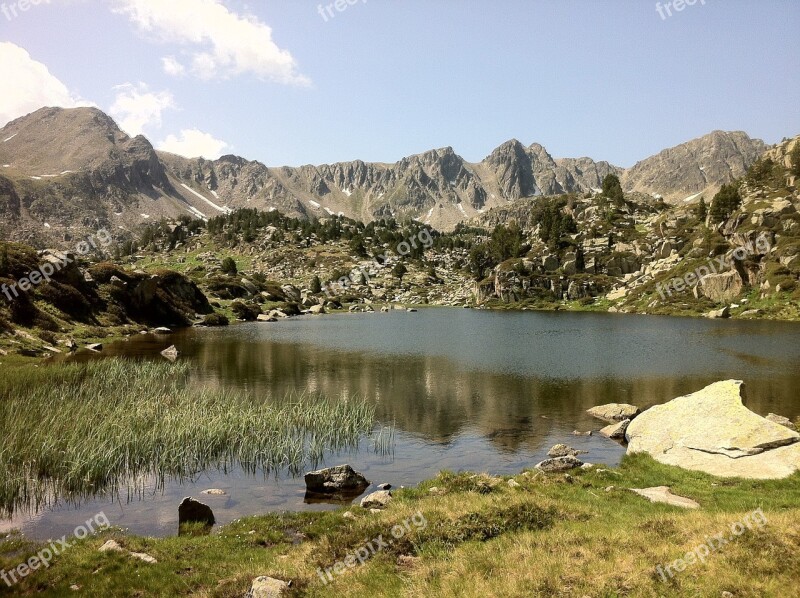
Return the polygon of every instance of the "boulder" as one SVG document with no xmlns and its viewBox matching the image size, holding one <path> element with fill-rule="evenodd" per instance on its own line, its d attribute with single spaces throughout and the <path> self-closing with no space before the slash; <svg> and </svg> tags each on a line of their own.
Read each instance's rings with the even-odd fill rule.
<svg viewBox="0 0 800 598">
<path fill-rule="evenodd" d="M 309 312 L 314 315 L 321 315 L 326 313 L 325 309 L 322 304 L 321 306 L 320 304 L 315 304 L 317 305 L 313 305 L 309 308 Z"/>
<path fill-rule="evenodd" d="M 156 334 L 171 334 L 172 332 L 171 328 L 165 327 L 157 327 L 152 331 Z"/>
<path fill-rule="evenodd" d="M 98 352 L 102 351 L 103 347 L 104 346 L 100 343 L 92 343 L 94 344 L 90 344 L 86 345 L 86 348 L 91 351 Z"/>
<path fill-rule="evenodd" d="M 625 438 L 625 434 L 628 427 L 631 422 L 628 418 L 616 424 L 611 424 L 603 428 L 599 431 L 601 435 L 611 439 L 620 440 Z"/>
<path fill-rule="evenodd" d="M 370 494 L 361 500 L 360 506 L 365 509 L 376 508 L 382 508 L 386 507 L 393 497 L 390 491 L 386 490 L 380 490 Z"/>
<path fill-rule="evenodd" d="M 706 317 L 712 319 L 724 319 L 730 317 L 730 309 L 727 305 L 726 307 L 720 309 L 711 311 L 706 314 Z"/>
<path fill-rule="evenodd" d="M 291 584 L 284 581 L 266 576 L 262 576 L 253 580 L 249 591 L 246 595 L 246 598 L 278 598 L 289 591 Z"/>
<path fill-rule="evenodd" d="M 669 487 L 664 486 L 641 489 L 630 489 L 635 493 L 646 498 L 652 502 L 663 503 L 679 507 L 691 509 L 696 509 L 700 507 L 699 503 L 691 499 L 679 496 L 672 493 Z"/>
<path fill-rule="evenodd" d="M 190 523 L 201 523 L 210 527 L 214 525 L 216 521 L 213 512 L 210 507 L 189 497 L 185 497 L 178 508 L 179 516 L 179 525 Z"/>
<path fill-rule="evenodd" d="M 715 383 L 699 391 L 651 408 L 631 422 L 627 429 L 628 453 L 648 453 L 659 462 L 724 477 L 738 477 L 756 479 L 777 479 L 787 477 L 800 468 L 800 434 L 786 427 L 755 414 L 744 406 L 744 383 L 735 379 Z"/>
<path fill-rule="evenodd" d="M 632 405 L 626 404 L 611 403 L 605 405 L 597 406 L 587 410 L 588 414 L 607 423 L 617 423 L 627 419 L 631 420 L 641 412 L 638 407 Z"/>
<path fill-rule="evenodd" d="M 566 471 L 583 466 L 583 462 L 573 456 L 569 455 L 561 457 L 547 459 L 539 463 L 535 467 L 538 469 L 547 473 L 554 473 Z"/>
<path fill-rule="evenodd" d="M 740 274 L 735 269 L 728 272 L 717 274 L 710 274 L 702 277 L 699 283 L 699 287 L 701 294 L 716 303 L 725 303 L 733 300 L 740 295 L 744 288 L 744 282 Z"/>
<path fill-rule="evenodd" d="M 298 288 L 293 285 L 285 285 L 280 288 L 289 302 L 299 303 L 301 300 L 301 292 Z"/>
<path fill-rule="evenodd" d="M 556 444 L 547 453 L 548 457 L 555 458 L 567 456 L 575 456 L 579 454 L 584 451 L 579 451 L 567 445 L 563 444 Z"/>
<path fill-rule="evenodd" d="M 257 317 L 257 321 L 262 322 L 277 322 L 277 317 L 271 315 L 265 314 L 259 314 Z"/>
<path fill-rule="evenodd" d="M 357 495 L 364 491 L 369 485 L 369 481 L 366 480 L 363 475 L 353 470 L 349 464 L 342 465 L 306 473 L 304 477 L 306 485 L 307 492 L 313 494 L 336 494 L 340 493 Z"/>
</svg>

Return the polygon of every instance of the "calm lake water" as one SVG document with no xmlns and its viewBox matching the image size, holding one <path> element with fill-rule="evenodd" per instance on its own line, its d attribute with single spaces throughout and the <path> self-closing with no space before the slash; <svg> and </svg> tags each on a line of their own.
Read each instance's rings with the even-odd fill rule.
<svg viewBox="0 0 800 598">
<path fill-rule="evenodd" d="M 375 403 L 380 424 L 396 426 L 393 454 L 380 456 L 366 439 L 356 451 L 330 455 L 322 466 L 348 462 L 375 484 L 414 485 L 444 469 L 513 474 L 542 460 L 551 446 L 561 441 L 588 452 L 585 461 L 615 465 L 624 453 L 623 446 L 598 436 L 575 437 L 572 430 L 597 430 L 604 424 L 585 415 L 586 408 L 609 402 L 628 402 L 645 408 L 732 377 L 747 382 L 747 406 L 759 414 L 778 413 L 794 419 L 800 415 L 800 325 L 780 322 L 752 322 L 580 313 L 499 312 L 438 308 L 411 313 L 396 311 L 386 314 L 346 314 L 296 318 L 274 323 L 251 323 L 216 329 L 191 329 L 167 336 L 144 335 L 105 347 L 103 356 L 162 359 L 158 353 L 172 343 L 195 367 L 198 384 L 243 388 L 260 395 L 275 396 L 306 389 L 334 397 L 360 395 Z M 162 492 L 148 482 L 143 497 L 101 496 L 77 506 L 58 504 L 40 513 L 19 514 L 11 521 L 0 522 L 0 531 L 17 527 L 33 538 L 60 537 L 102 510 L 114 525 L 130 528 L 133 533 L 160 536 L 177 533 L 177 505 L 184 496 L 195 496 L 212 507 L 219 523 L 274 510 L 331 509 L 336 505 L 304 503 L 304 481 L 284 473 L 254 476 L 239 472 L 208 471 L 185 483 L 170 482 Z M 229 494 L 221 497 L 199 495 L 206 488 L 222 488 Z M 98 355 L 82 353 L 69 359 L 97 359 Z"/>
</svg>

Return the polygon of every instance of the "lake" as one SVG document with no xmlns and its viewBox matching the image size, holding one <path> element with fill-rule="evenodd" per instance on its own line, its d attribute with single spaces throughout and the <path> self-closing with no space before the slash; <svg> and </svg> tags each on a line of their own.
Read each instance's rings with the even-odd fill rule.
<svg viewBox="0 0 800 598">
<path fill-rule="evenodd" d="M 413 485 L 446 469 L 512 475 L 543 460 L 552 445 L 563 442 L 588 452 L 583 461 L 616 465 L 626 450 L 619 443 L 598 436 L 578 437 L 572 431 L 598 430 L 604 424 L 584 414 L 590 406 L 611 402 L 628 402 L 644 408 L 699 389 L 718 380 L 733 378 L 746 381 L 748 407 L 759 414 L 776 413 L 795 419 L 800 415 L 800 323 L 716 320 L 609 314 L 550 312 L 500 312 L 433 307 L 414 313 L 396 310 L 386 314 L 343 314 L 294 318 L 273 323 L 249 323 L 214 329 L 190 329 L 167 336 L 143 335 L 106 346 L 101 355 L 82 351 L 68 360 L 97 359 L 112 355 L 161 360 L 160 351 L 173 343 L 194 366 L 196 384 L 243 388 L 263 396 L 283 396 L 290 392 L 308 390 L 334 397 L 360 395 L 375 403 L 379 425 L 395 427 L 393 451 L 383 454 L 366 438 L 355 451 L 332 455 L 313 467 L 349 463 L 375 484 Z M 133 496 L 100 496 L 77 505 L 56 503 L 40 513 L 22 513 L 0 524 L 0 530 L 21 527 L 27 536 L 39 539 L 61 536 L 101 511 L 115 524 L 142 535 L 164 536 L 177 533 L 177 507 L 183 496 L 193 496 L 212 506 L 219 523 L 274 510 L 332 509 L 337 505 L 304 502 L 304 481 L 285 472 L 254 476 L 235 470 L 226 472 L 206 471 L 187 483 L 168 482 L 165 489 L 156 491 L 152 480 L 140 480 L 143 491 Z M 223 488 L 227 496 L 201 496 L 202 489 Z"/>
</svg>

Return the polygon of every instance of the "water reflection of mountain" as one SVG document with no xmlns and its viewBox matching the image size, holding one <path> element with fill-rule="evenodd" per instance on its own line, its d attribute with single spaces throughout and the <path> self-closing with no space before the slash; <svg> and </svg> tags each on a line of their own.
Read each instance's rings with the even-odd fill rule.
<svg viewBox="0 0 800 598">
<path fill-rule="evenodd" d="M 555 430 L 589 429 L 598 425 L 583 413 L 593 405 L 610 402 L 629 402 L 645 407 L 694 391 L 718 379 L 713 376 L 699 377 L 583 378 L 568 380 L 549 379 L 543 371 L 528 377 L 488 371 L 464 370 L 448 358 L 432 356 L 392 356 L 327 349 L 309 345 L 271 342 L 244 342 L 231 338 L 219 338 L 210 343 L 192 342 L 185 353 L 196 360 L 201 383 L 246 388 L 257 395 L 280 397 L 290 392 L 305 390 L 322 393 L 331 397 L 364 396 L 376 402 L 378 418 L 383 422 L 394 422 L 399 429 L 433 442 L 447 442 L 469 427 L 489 439 L 501 450 L 537 449 L 541 440 Z M 748 378 L 748 406 L 759 413 L 780 412 L 794 418 L 800 409 L 792 400 L 798 379 L 796 374 L 785 378 Z"/>
</svg>

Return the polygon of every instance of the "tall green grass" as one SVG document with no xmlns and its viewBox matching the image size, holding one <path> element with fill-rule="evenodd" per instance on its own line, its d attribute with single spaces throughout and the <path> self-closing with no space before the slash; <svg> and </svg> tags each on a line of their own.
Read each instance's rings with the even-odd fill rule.
<svg viewBox="0 0 800 598">
<path fill-rule="evenodd" d="M 36 509 L 56 498 L 73 502 L 105 491 L 136 490 L 135 480 L 153 480 L 161 488 L 167 478 L 184 480 L 210 468 L 225 470 L 238 466 L 249 472 L 287 470 L 298 472 L 305 463 L 321 461 L 326 451 L 356 448 L 360 438 L 374 427 L 374 408 L 362 399 L 334 400 L 308 394 L 285 397 L 273 402 L 270 397 L 255 397 L 239 391 L 199 388 L 191 383 L 189 365 L 109 359 L 86 364 L 15 368 L 4 372 L 0 380 L 0 512 L 8 516 L 18 509 Z"/>
</svg>

